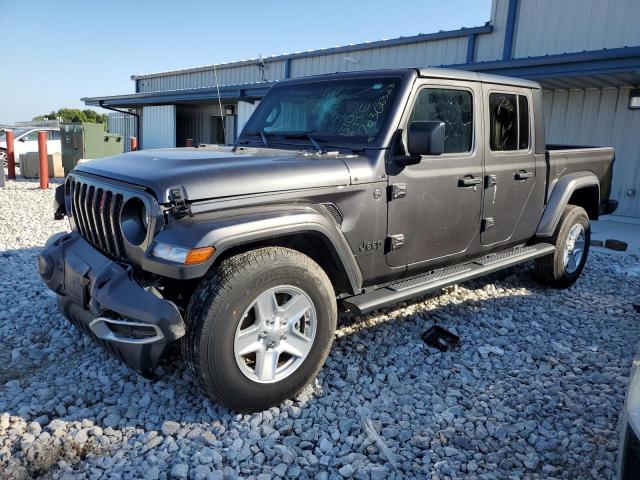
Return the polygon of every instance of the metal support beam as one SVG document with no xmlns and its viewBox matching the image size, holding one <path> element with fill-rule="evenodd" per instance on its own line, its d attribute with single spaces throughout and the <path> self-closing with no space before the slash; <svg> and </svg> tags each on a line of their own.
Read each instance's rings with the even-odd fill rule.
<svg viewBox="0 0 640 480">
<path fill-rule="evenodd" d="M 474 62 L 475 58 L 476 38 L 476 34 L 470 34 L 467 38 L 467 45 L 466 62 L 467 64 L 472 63 Z"/>
<path fill-rule="evenodd" d="M 503 52 L 503 60 L 509 60 L 513 58 L 513 50 L 515 30 L 515 25 L 517 14 L 518 4 L 518 0 L 509 0 L 508 10 L 507 15 L 507 21 L 505 29 L 505 34 Z"/>
<path fill-rule="evenodd" d="M 291 58 L 287 58 L 285 59 L 284 70 L 284 78 L 287 79 L 291 78 L 291 72 L 290 74 L 291 66 Z"/>
</svg>

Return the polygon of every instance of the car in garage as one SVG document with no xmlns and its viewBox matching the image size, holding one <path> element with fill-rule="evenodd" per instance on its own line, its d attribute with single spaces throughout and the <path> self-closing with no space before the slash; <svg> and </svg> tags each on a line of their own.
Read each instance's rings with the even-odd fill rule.
<svg viewBox="0 0 640 480">
<path fill-rule="evenodd" d="M 30 127 L 28 128 L 17 128 L 13 130 L 14 134 L 14 150 L 16 163 L 19 161 L 20 155 L 38 151 L 38 146 L 37 131 L 47 131 L 47 153 L 61 153 L 61 140 L 59 128 L 45 127 L 38 128 Z M 3 166 L 6 166 L 8 161 L 7 154 L 6 129 L 4 133 L 0 133 L 0 156 Z"/>
</svg>

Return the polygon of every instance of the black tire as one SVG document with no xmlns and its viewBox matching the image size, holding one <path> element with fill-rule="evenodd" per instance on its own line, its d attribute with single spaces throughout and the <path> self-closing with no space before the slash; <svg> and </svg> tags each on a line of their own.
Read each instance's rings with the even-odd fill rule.
<svg viewBox="0 0 640 480">
<path fill-rule="evenodd" d="M 7 168 L 8 166 L 8 159 L 7 154 L 5 149 L 1 148 L 0 149 L 0 161 L 2 161 L 2 166 L 3 168 Z"/>
<path fill-rule="evenodd" d="M 534 278 L 541 284 L 555 288 L 567 288 L 574 284 L 579 277 L 584 267 L 588 256 L 590 240 L 590 233 L 589 218 L 585 210 L 581 207 L 572 205 L 568 205 L 563 212 L 555 232 L 550 242 L 555 245 L 556 249 L 553 253 L 539 258 L 535 260 Z M 568 271 L 565 267 L 564 258 L 568 236 L 572 228 L 578 224 L 582 225 L 584 232 L 584 246 L 582 255 L 575 270 Z"/>
<path fill-rule="evenodd" d="M 240 412 L 250 412 L 262 410 L 280 404 L 283 400 L 293 397 L 315 377 L 325 361 L 332 344 L 336 328 L 337 310 L 335 294 L 331 283 L 323 269 L 310 258 L 294 250 L 278 247 L 269 247 L 246 252 L 226 259 L 203 279 L 191 298 L 186 315 L 186 334 L 182 341 L 182 355 L 193 375 L 210 398 Z M 317 322 L 314 341 L 308 354 L 298 368 L 286 377 L 273 383 L 258 383 L 245 376 L 238 365 L 234 355 L 234 340 L 241 317 L 261 293 L 280 285 L 291 285 L 304 291 L 310 299 L 316 312 Z"/>
</svg>

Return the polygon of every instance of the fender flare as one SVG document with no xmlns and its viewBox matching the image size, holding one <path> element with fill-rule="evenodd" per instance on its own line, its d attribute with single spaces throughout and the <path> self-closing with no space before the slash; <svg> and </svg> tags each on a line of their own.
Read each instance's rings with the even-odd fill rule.
<svg viewBox="0 0 640 480">
<path fill-rule="evenodd" d="M 536 231 L 536 235 L 540 237 L 549 237 L 553 235 L 559 222 L 561 216 L 573 193 L 580 188 L 595 186 L 598 190 L 598 199 L 599 195 L 600 183 L 598 178 L 593 172 L 587 171 L 570 173 L 563 176 L 556 182 L 550 196 Z"/>
<path fill-rule="evenodd" d="M 362 286 L 362 274 L 351 249 L 344 235 L 336 226 L 333 220 L 323 213 L 322 207 L 311 205 L 298 205 L 271 209 L 252 213 L 244 212 L 235 216 L 200 221 L 178 222 L 166 227 L 155 236 L 154 241 L 191 248 L 210 246 L 215 247 L 215 253 L 208 261 L 197 265 L 177 265 L 151 256 L 149 249 L 142 260 L 142 267 L 146 270 L 173 278 L 182 279 L 198 278 L 204 275 L 215 261 L 226 251 L 231 248 L 255 242 L 293 234 L 313 233 L 320 236 L 332 246 L 347 276 L 353 292 L 358 293 Z"/>
</svg>

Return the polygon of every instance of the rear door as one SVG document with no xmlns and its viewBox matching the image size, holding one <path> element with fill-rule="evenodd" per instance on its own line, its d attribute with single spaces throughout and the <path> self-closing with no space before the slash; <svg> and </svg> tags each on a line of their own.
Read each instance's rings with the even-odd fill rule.
<svg viewBox="0 0 640 480">
<path fill-rule="evenodd" d="M 482 129 L 481 87 L 479 83 L 450 81 L 422 80 L 410 99 L 401 127 L 405 133 L 409 124 L 414 121 L 441 121 L 445 123 L 445 146 L 443 155 L 422 157 L 419 164 L 403 166 L 389 164 L 390 195 L 388 211 L 388 233 L 392 242 L 400 238 L 403 242 L 402 247 L 391 249 L 386 256 L 389 266 L 415 265 L 437 263 L 448 256 L 468 254 L 472 249 L 479 229 L 482 192 L 482 150 L 479 146 Z"/>
<path fill-rule="evenodd" d="M 485 164 L 484 195 L 482 211 L 481 240 L 482 245 L 491 245 L 503 242 L 522 240 L 514 237 L 514 233 L 532 193 L 536 178 L 536 165 L 532 138 L 531 91 L 527 89 L 484 84 L 483 89 L 485 116 L 486 121 L 484 158 Z"/>
</svg>

